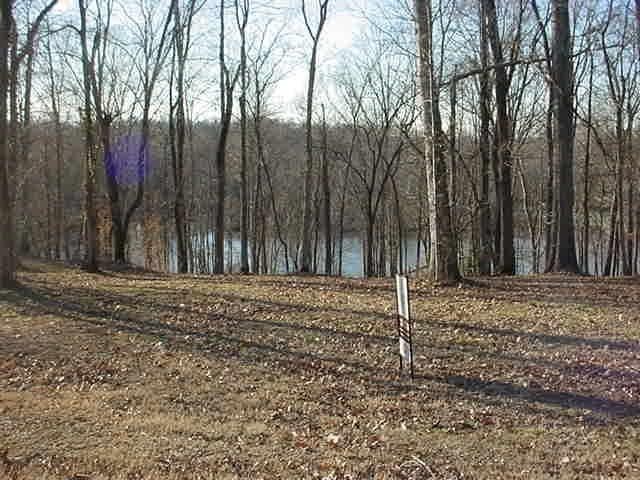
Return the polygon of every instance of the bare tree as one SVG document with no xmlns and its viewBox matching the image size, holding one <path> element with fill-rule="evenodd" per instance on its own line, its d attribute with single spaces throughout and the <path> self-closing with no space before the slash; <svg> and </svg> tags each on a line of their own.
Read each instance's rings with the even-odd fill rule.
<svg viewBox="0 0 640 480">
<path fill-rule="evenodd" d="M 172 44 L 172 57 L 169 86 L 169 136 L 174 189 L 175 193 L 173 210 L 176 235 L 177 265 L 179 273 L 186 273 L 188 269 L 188 244 L 186 228 L 184 188 L 185 187 L 184 168 L 186 128 L 185 111 L 186 107 L 185 92 L 185 74 L 186 62 L 191 42 L 191 28 L 196 9 L 196 0 L 189 0 L 186 7 L 186 12 L 182 15 L 179 0 L 172 0 L 173 29 Z"/>
<path fill-rule="evenodd" d="M 249 16 L 250 6 L 250 0 L 234 0 L 236 20 L 240 35 L 240 96 L 239 100 L 240 116 L 240 128 L 241 142 L 240 149 L 241 163 L 240 176 L 241 184 L 240 188 L 241 192 L 240 207 L 241 211 L 240 232 L 241 237 L 240 260 L 241 264 L 240 268 L 242 273 L 249 273 L 248 237 L 249 223 L 249 204 L 247 174 L 247 93 L 248 88 L 247 79 L 247 58 L 246 33 Z"/>
<path fill-rule="evenodd" d="M 590 51 L 589 74 L 587 109 L 587 125 L 583 180 L 583 222 L 582 245 L 582 253 L 580 269 L 585 274 L 589 274 L 590 228 L 590 210 L 589 206 L 590 188 L 590 174 L 592 129 L 589 127 L 592 121 L 594 76 L 594 55 Z"/>
<path fill-rule="evenodd" d="M 418 56 L 420 90 L 422 95 L 425 136 L 426 172 L 428 187 L 428 199 L 430 238 L 430 274 L 435 281 L 445 283 L 453 283 L 459 280 L 457 245 L 454 240 L 450 209 L 447 166 L 444 156 L 445 143 L 440 115 L 438 87 L 435 82 L 433 55 L 432 11 L 431 0 L 414 0 L 417 28 Z"/>
<path fill-rule="evenodd" d="M 328 151 L 328 137 L 325 106 L 322 103 L 322 162 L 321 166 L 322 176 L 322 202 L 324 234 L 324 245 L 325 249 L 324 258 L 325 262 L 324 269 L 324 274 L 331 275 L 333 271 L 333 251 L 332 246 L 333 240 L 332 235 L 331 212 L 331 194 L 329 170 Z"/>
<path fill-rule="evenodd" d="M 20 47 L 18 43 L 18 30 L 13 14 L 13 0 L 3 1 L 0 11 L 1 35 L 0 42 L 0 83 L 2 99 L 0 103 L 0 133 L 2 138 L 0 148 L 0 227 L 3 233 L 4 240 L 0 241 L 0 286 L 10 286 L 15 280 L 16 261 L 14 249 L 15 243 L 12 200 L 9 186 L 18 161 L 18 120 L 17 91 L 20 65 L 27 56 L 32 66 L 34 44 L 40 25 L 58 0 L 53 0 L 47 3 L 27 30 L 25 43 Z M 7 92 L 9 96 L 9 108 L 7 108 Z M 29 83 L 26 90 L 30 90 Z M 26 105 L 27 111 L 31 107 Z"/>
<path fill-rule="evenodd" d="M 478 262 L 479 274 L 487 274 L 491 273 L 492 250 L 491 245 L 491 210 L 489 200 L 489 189 L 491 154 L 490 132 L 491 116 L 490 104 L 491 100 L 490 81 L 488 68 L 489 62 L 489 46 L 484 8 L 486 2 L 480 2 L 480 60 L 483 71 L 480 76 L 480 131 L 479 142 L 481 163 L 480 176 L 481 187 L 479 225 L 480 251 Z"/>
<path fill-rule="evenodd" d="M 239 68 L 232 74 L 229 69 L 226 61 L 225 50 L 225 24 L 224 20 L 225 10 L 225 0 L 220 0 L 220 33 L 219 40 L 220 86 L 220 129 L 216 151 L 216 208 L 214 273 L 224 273 L 224 245 L 225 223 L 226 175 L 226 152 L 228 136 L 231 124 L 233 104 L 233 94 L 238 78 Z"/>
<path fill-rule="evenodd" d="M 315 29 L 312 28 L 306 7 L 306 0 L 302 0 L 302 13 L 307 31 L 312 41 L 312 49 L 309 67 L 309 73 L 307 91 L 305 128 L 306 132 L 306 144 L 305 148 L 306 160 L 304 178 L 304 195 L 302 241 L 302 255 L 300 267 L 300 272 L 310 272 L 312 268 L 312 220 L 313 190 L 312 186 L 313 160 L 312 120 L 313 108 L 313 103 L 318 47 L 321 34 L 326 21 L 329 0 L 318 0 L 319 18 Z"/>
<path fill-rule="evenodd" d="M 46 54 L 48 79 L 49 83 L 48 90 L 51 106 L 51 115 L 55 133 L 55 161 L 56 167 L 55 184 L 54 223 L 55 232 L 54 245 L 54 258 L 58 259 L 62 259 L 62 246 L 64 242 L 64 237 L 63 233 L 65 228 L 64 201 L 62 186 L 64 156 L 64 148 L 63 129 L 60 109 L 61 97 L 61 93 L 65 79 L 63 74 L 58 80 L 55 72 L 53 52 L 51 41 L 52 32 L 49 24 L 48 29 L 44 45 Z"/>
<path fill-rule="evenodd" d="M 498 26 L 495 0 L 483 0 L 483 9 L 489 41 L 493 55 L 495 67 L 495 96 L 497 116 L 496 121 L 496 146 L 499 165 L 497 172 L 498 181 L 496 183 L 499 213 L 499 255 L 497 272 L 504 274 L 513 275 L 515 271 L 514 232 L 513 213 L 512 180 L 511 130 L 508 108 L 508 98 L 510 82 L 510 77 L 507 73 Z"/>
<path fill-rule="evenodd" d="M 9 194 L 8 177 L 9 148 L 8 133 L 8 122 L 7 93 L 9 85 L 9 49 L 11 33 L 13 27 L 12 12 L 12 1 L 3 1 L 0 7 L 0 230 L 2 234 L 0 238 L 0 288 L 6 288 L 13 285 L 15 278 L 15 269 L 13 245 L 13 225 L 12 208 Z"/>
<path fill-rule="evenodd" d="M 615 143 L 615 185 L 610 216 L 610 226 L 608 248 L 604 270 L 605 275 L 613 275 L 620 256 L 623 274 L 630 275 L 633 271 L 633 243 L 634 203 L 633 170 L 630 149 L 634 121 L 640 107 L 638 96 L 638 59 L 637 55 L 627 56 L 630 29 L 628 15 L 624 5 L 618 13 L 614 8 L 614 2 L 610 0 L 607 11 L 607 18 L 604 26 L 601 30 L 601 44 L 609 94 L 614 109 L 615 121 L 614 131 Z M 628 215 L 625 219 L 624 181 L 627 180 L 627 201 Z M 612 33 L 617 45 L 613 48 L 607 44 Z M 611 28 L 616 16 L 623 25 L 613 25 L 620 28 Z"/>
<path fill-rule="evenodd" d="M 255 171 L 256 180 L 253 211 L 253 240 L 254 272 L 259 273 L 257 266 L 260 261 L 258 253 L 262 253 L 262 263 L 263 271 L 268 271 L 266 236 L 268 211 L 270 210 L 274 240 L 282 249 L 285 271 L 290 272 L 290 265 L 289 246 L 286 239 L 286 233 L 283 225 L 282 216 L 277 204 L 277 186 L 274 181 L 271 170 L 265 137 L 264 125 L 268 114 L 268 98 L 270 91 L 279 81 L 279 65 L 284 55 L 276 56 L 278 43 L 281 37 L 282 29 L 270 37 L 268 23 L 263 30 L 258 43 L 249 62 L 251 82 L 251 88 L 246 92 L 252 94 L 247 104 L 251 119 L 254 147 L 256 160 Z"/>
<path fill-rule="evenodd" d="M 547 34 L 546 25 L 541 16 L 537 0 L 531 0 L 531 4 L 536 20 L 542 41 L 544 53 L 546 73 L 546 77 L 548 86 L 548 100 L 546 118 L 545 132 L 547 151 L 547 175 L 545 187 L 544 218 L 545 240 L 545 271 L 550 269 L 556 255 L 557 224 L 556 220 L 557 200 L 555 193 L 555 187 L 556 180 L 555 175 L 554 154 L 555 148 L 553 122 L 554 95 L 555 91 L 552 79 L 552 48 Z"/>
<path fill-rule="evenodd" d="M 80 15 L 80 27 L 79 32 L 82 52 L 83 88 L 84 102 L 82 113 L 84 127 L 85 147 L 85 159 L 84 166 L 85 172 L 84 187 L 85 191 L 84 206 L 86 225 L 84 231 L 85 252 L 84 267 L 87 271 L 94 273 L 98 271 L 98 251 L 97 218 L 95 202 L 96 174 L 96 144 L 93 119 L 92 118 L 93 113 L 91 105 L 92 91 L 92 66 L 96 52 L 95 47 L 89 55 L 87 32 L 87 10 L 85 0 L 78 0 Z"/>
<path fill-rule="evenodd" d="M 149 3 L 141 0 L 139 6 L 140 21 L 135 23 L 137 35 L 136 40 L 142 54 L 142 63 L 136 65 L 140 77 L 142 90 L 142 107 L 141 132 L 136 161 L 136 191 L 134 199 L 125 213 L 121 230 L 123 234 L 115 251 L 121 252 L 125 247 L 129 228 L 133 216 L 142 204 L 144 196 L 148 167 L 148 153 L 150 145 L 151 111 L 155 88 L 169 51 L 170 26 L 172 18 L 172 10 L 177 0 L 172 0 L 164 17 L 160 38 L 155 35 L 155 24 L 156 8 L 153 1 Z M 151 231 L 145 233 L 151 236 Z"/>
<path fill-rule="evenodd" d="M 573 112 L 573 73 L 571 63 L 571 51 L 572 47 L 569 16 L 568 0 L 552 0 L 553 14 L 553 48 L 554 122 L 554 135 L 556 158 L 558 169 L 557 195 L 558 199 L 557 238 L 556 255 L 552 267 L 554 271 L 579 272 L 575 246 L 574 201 L 573 150 L 574 141 Z"/>
</svg>

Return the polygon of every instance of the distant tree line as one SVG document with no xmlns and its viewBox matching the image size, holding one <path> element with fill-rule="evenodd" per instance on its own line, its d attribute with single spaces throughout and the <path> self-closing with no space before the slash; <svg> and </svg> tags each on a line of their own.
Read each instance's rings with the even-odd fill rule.
<svg viewBox="0 0 640 480">
<path fill-rule="evenodd" d="M 20 256 L 34 255 L 54 259 L 79 260 L 88 271 L 98 271 L 101 262 L 127 263 L 135 255 L 149 269 L 220 273 L 234 269 L 243 273 L 306 272 L 343 275 L 346 237 L 360 237 L 364 276 L 384 276 L 409 270 L 409 238 L 419 271 L 440 282 L 457 282 L 463 275 L 516 274 L 524 260 L 534 272 L 557 271 L 612 275 L 637 275 L 640 255 L 640 204 L 635 183 L 639 173 L 636 150 L 640 55 L 636 2 L 624 0 L 413 1 L 412 5 L 386 1 L 366 11 L 349 13 L 362 27 L 347 49 L 328 55 L 337 31 L 330 26 L 341 5 L 331 0 L 300 0 L 298 9 L 274 11 L 255 0 L 138 0 L 134 2 L 78 0 L 63 12 L 56 1 L 14 0 L 2 3 L 0 27 L 0 285 L 12 285 Z M 294 106 L 280 103 L 289 72 L 302 63 L 307 71 L 304 99 Z M 224 245 L 235 233 L 240 244 L 237 266 Z M 284 118 L 282 107 L 297 111 L 296 119 Z M 517 250 L 518 243 L 527 243 L 526 260 Z"/>
</svg>

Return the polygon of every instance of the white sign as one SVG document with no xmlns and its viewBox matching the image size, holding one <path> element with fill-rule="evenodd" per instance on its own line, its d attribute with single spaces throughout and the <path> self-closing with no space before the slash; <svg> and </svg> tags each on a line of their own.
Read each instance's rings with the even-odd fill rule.
<svg viewBox="0 0 640 480">
<path fill-rule="evenodd" d="M 413 371 L 413 364 L 411 338 L 411 332 L 407 276 L 396 275 L 396 288 L 398 315 L 399 347 L 400 351 L 401 363 L 402 368 L 411 368 Z"/>
</svg>

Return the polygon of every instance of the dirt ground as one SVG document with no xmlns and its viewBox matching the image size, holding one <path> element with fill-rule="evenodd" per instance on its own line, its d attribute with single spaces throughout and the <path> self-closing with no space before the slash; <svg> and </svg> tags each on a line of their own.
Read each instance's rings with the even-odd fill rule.
<svg viewBox="0 0 640 480">
<path fill-rule="evenodd" d="M 183 276 L 131 271 L 92 275 L 58 264 L 28 262 L 20 275 L 20 289 L 0 292 L 0 478 L 19 479 L 353 479 L 640 478 L 640 279 L 607 280 L 568 276 L 472 279 L 457 287 L 439 288 L 420 280 L 410 279 L 411 307 L 415 323 L 416 380 L 399 376 L 393 281 L 284 276 Z"/>
</svg>

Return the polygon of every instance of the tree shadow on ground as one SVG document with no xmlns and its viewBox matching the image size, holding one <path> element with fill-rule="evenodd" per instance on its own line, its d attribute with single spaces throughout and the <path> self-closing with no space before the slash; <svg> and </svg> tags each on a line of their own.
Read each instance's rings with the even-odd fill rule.
<svg viewBox="0 0 640 480">
<path fill-rule="evenodd" d="M 527 331 L 473 324 L 456 321 L 440 320 L 415 316 L 414 320 L 419 328 L 429 328 L 433 327 L 457 329 L 509 338 L 525 338 L 531 341 L 537 341 L 549 345 L 582 346 L 599 349 L 604 348 L 613 350 L 634 351 L 640 351 L 640 341 L 620 340 L 603 337 L 592 338 L 562 334 L 544 333 Z M 325 305 L 319 306 L 272 300 L 266 300 L 258 298 L 248 298 L 243 296 L 223 293 L 216 293 L 215 298 L 238 303 L 245 303 L 249 301 L 253 305 L 276 308 L 277 311 L 294 312 L 310 312 L 325 313 L 329 312 L 340 315 L 357 316 L 369 321 L 373 320 L 380 321 L 395 321 L 395 314 L 387 314 L 383 312 Z"/>
<path fill-rule="evenodd" d="M 176 315 L 175 306 L 146 304 L 138 299 L 90 289 L 76 289 L 64 292 L 63 296 L 42 287 L 35 289 L 24 285 L 20 290 L 9 293 L 5 300 L 21 308 L 26 313 L 57 314 L 81 323 L 104 329 L 103 334 L 115 330 L 144 335 L 152 340 L 165 342 L 168 347 L 195 353 L 227 362 L 233 360 L 251 366 L 269 361 L 273 368 L 297 374 L 331 375 L 337 378 L 350 378 L 343 388 L 348 388 L 349 382 L 356 381 L 367 386 L 373 394 L 396 395 L 402 392 L 425 393 L 425 383 L 451 389 L 457 395 L 471 395 L 471 401 L 495 404 L 496 399 L 502 409 L 514 408 L 507 400 L 534 405 L 544 413 L 545 407 L 562 408 L 570 419 L 574 417 L 568 410 L 581 409 L 612 419 L 640 419 L 640 406 L 584 393 L 558 391 L 530 386 L 526 387 L 502 380 L 490 380 L 445 372 L 417 378 L 415 383 L 403 382 L 388 371 L 396 361 L 381 348 L 366 358 L 353 348 L 353 340 L 364 340 L 363 335 L 321 327 L 301 327 L 324 340 L 318 343 L 322 349 L 306 343 L 294 332 L 299 331 L 288 322 L 273 322 L 216 315 L 206 321 L 176 322 L 167 318 Z M 137 306 L 136 312 L 116 311 L 96 302 L 93 297 Z M 288 332 L 288 335 L 279 335 L 277 343 L 264 338 L 264 328 L 275 329 L 274 333 Z M 394 342 L 392 337 L 372 336 L 368 341 L 392 347 Z M 568 345 L 598 348 L 602 344 L 571 341 Z M 323 346 L 334 345 L 328 354 Z M 510 336 L 523 332 L 509 331 Z M 190 317 L 200 314 L 191 312 Z"/>
<path fill-rule="evenodd" d="M 617 307 L 634 305 L 640 292 L 640 278 L 610 278 L 604 279 L 591 277 L 548 274 L 550 275 L 515 277 L 472 278 L 464 279 L 468 294 L 477 298 L 498 299 L 508 301 L 533 301 L 546 304 L 569 305 L 579 305 L 593 307 Z"/>
</svg>

